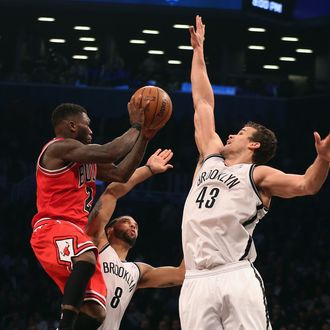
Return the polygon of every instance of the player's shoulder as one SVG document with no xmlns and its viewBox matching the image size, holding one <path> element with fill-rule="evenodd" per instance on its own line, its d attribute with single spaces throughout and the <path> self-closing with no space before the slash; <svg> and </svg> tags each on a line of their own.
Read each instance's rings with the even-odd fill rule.
<svg viewBox="0 0 330 330">
<path fill-rule="evenodd" d="M 61 154 L 64 152 L 70 151 L 70 150 L 78 148 L 84 146 L 84 144 L 77 140 L 72 138 L 62 138 L 58 139 L 54 139 L 56 140 L 48 146 L 47 151 L 48 154 L 55 154 L 55 155 L 59 153 Z"/>
<path fill-rule="evenodd" d="M 261 175 L 265 175 L 273 173 L 280 171 L 278 170 L 273 167 L 266 165 L 255 165 L 255 167 L 254 172 L 259 174 Z"/>
<path fill-rule="evenodd" d="M 259 166 L 255 166 L 253 172 L 253 178 L 256 184 L 259 185 L 263 182 L 270 176 L 279 172 L 281 172 L 280 171 L 270 166 L 264 165 L 257 165 Z"/>
<path fill-rule="evenodd" d="M 154 268 L 154 267 L 149 264 L 141 262 L 134 262 L 134 263 L 139 269 L 141 276 L 141 277 L 148 271 Z"/>
</svg>

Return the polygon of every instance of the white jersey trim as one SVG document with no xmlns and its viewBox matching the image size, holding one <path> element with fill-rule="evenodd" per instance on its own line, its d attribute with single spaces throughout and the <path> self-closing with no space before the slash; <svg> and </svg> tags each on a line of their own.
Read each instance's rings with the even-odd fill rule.
<svg viewBox="0 0 330 330">
<path fill-rule="evenodd" d="M 110 244 L 109 242 L 107 243 L 100 249 L 99 254 L 100 254 L 105 251 Z"/>
<path fill-rule="evenodd" d="M 137 285 L 135 290 L 135 292 L 137 288 L 140 281 L 142 275 L 141 270 L 137 262 L 132 262 L 137 268 L 139 272 L 139 277 L 137 281 Z"/>
<path fill-rule="evenodd" d="M 262 200 L 256 185 L 253 178 L 253 172 L 256 166 L 256 164 L 252 164 L 249 171 L 249 177 L 251 185 L 255 193 L 260 201 L 262 208 L 264 208 L 266 212 L 268 212 L 268 208 L 263 204 Z"/>
<path fill-rule="evenodd" d="M 231 272 L 232 271 L 243 268 L 249 268 L 251 263 L 247 260 L 240 260 L 242 261 L 233 262 L 226 264 L 217 266 L 211 269 L 212 270 L 208 269 L 197 270 L 199 269 L 191 270 L 186 270 L 185 277 L 185 279 L 194 278 L 213 276 L 217 275 L 221 273 Z"/>
<path fill-rule="evenodd" d="M 76 163 L 75 162 L 71 162 L 67 165 L 63 167 L 58 169 L 52 170 L 47 169 L 42 166 L 41 167 L 40 161 L 46 150 L 49 146 L 55 142 L 59 141 L 59 139 L 55 138 L 54 139 L 48 142 L 43 148 L 38 158 L 37 163 L 37 168 L 39 168 L 41 172 L 42 172 L 45 174 L 50 176 L 55 175 L 62 173 L 64 173 L 71 169 Z"/>
</svg>

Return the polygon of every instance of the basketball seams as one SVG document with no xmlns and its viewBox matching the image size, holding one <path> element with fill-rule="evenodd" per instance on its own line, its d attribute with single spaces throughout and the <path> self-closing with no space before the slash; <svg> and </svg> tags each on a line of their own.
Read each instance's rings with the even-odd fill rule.
<svg viewBox="0 0 330 330">
<path fill-rule="evenodd" d="M 162 103 L 164 98 L 165 99 L 164 114 L 161 118 L 161 120 L 160 120 L 155 128 L 159 129 L 163 127 L 167 122 L 171 116 L 172 112 L 172 103 L 170 98 L 165 96 L 167 95 L 164 93 L 163 92 Z"/>
<path fill-rule="evenodd" d="M 145 106 L 146 102 L 150 99 L 149 107 L 145 111 L 145 127 L 152 129 L 159 129 L 164 126 L 171 116 L 172 112 L 172 103 L 170 98 L 166 92 L 162 89 L 158 87 L 152 86 L 144 86 L 135 92 L 136 96 L 141 95 L 142 99 L 142 106 Z"/>
<path fill-rule="evenodd" d="M 155 125 L 155 120 L 159 110 L 159 89 L 157 88 L 150 88 L 151 91 L 153 89 L 156 90 L 157 94 L 155 103 L 156 105 L 156 109 L 153 113 L 153 117 L 151 122 L 150 123 L 150 128 L 156 128 L 154 127 Z"/>
</svg>

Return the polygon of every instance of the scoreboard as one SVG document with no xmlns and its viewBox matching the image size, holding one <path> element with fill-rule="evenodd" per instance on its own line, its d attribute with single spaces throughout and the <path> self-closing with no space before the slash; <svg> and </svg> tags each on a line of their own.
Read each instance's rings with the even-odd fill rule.
<svg viewBox="0 0 330 330">
<path fill-rule="evenodd" d="M 243 4 L 243 8 L 246 13 L 257 14 L 258 16 L 262 16 L 266 18 L 288 19 L 292 18 L 292 13 L 294 2 L 293 0 L 244 0 Z"/>
</svg>

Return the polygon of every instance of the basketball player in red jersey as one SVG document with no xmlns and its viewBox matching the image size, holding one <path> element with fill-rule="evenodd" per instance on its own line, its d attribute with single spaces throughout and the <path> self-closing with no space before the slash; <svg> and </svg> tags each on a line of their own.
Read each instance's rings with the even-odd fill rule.
<svg viewBox="0 0 330 330">
<path fill-rule="evenodd" d="M 59 105 L 52 113 L 52 122 L 56 137 L 44 146 L 37 161 L 36 177 L 37 183 L 37 212 L 32 221 L 33 232 L 31 239 L 31 245 L 37 258 L 45 270 L 58 286 L 63 294 L 63 298 L 61 307 L 62 313 L 59 326 L 59 330 L 74 329 L 96 329 L 102 322 L 105 316 L 105 304 L 106 288 L 97 261 L 97 249 L 84 231 L 95 193 L 95 180 L 126 182 L 130 177 L 142 158 L 149 139 L 148 130 L 144 129 L 144 110 L 148 105 L 142 107 L 141 97 L 131 99 L 128 105 L 131 128 L 121 136 L 106 144 L 100 145 L 90 144 L 92 139 L 92 131 L 89 126 L 90 120 L 85 109 L 79 105 L 67 103 Z M 117 166 L 112 163 L 121 160 Z"/>
</svg>

